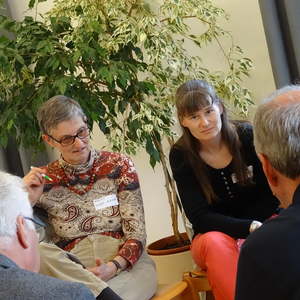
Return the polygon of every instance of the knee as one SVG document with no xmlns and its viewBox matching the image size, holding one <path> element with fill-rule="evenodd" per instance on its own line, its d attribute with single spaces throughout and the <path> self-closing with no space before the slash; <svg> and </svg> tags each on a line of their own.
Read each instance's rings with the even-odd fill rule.
<svg viewBox="0 0 300 300">
<path fill-rule="evenodd" d="M 199 251 L 204 252 L 211 251 L 211 249 L 215 251 L 218 249 L 228 246 L 231 247 L 231 245 L 235 244 L 235 242 L 233 238 L 226 234 L 221 232 L 216 231 L 212 231 L 202 234 L 198 234 L 194 239 L 192 243 L 191 249 L 198 252 Z"/>
</svg>

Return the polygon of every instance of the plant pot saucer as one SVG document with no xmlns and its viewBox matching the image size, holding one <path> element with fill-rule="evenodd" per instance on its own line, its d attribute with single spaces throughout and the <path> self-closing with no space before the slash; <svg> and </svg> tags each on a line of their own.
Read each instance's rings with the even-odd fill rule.
<svg viewBox="0 0 300 300">
<path fill-rule="evenodd" d="M 186 233 L 182 233 L 180 234 L 184 242 L 182 245 L 178 245 L 178 244 L 174 235 L 163 238 L 152 243 L 148 245 L 147 250 L 148 254 L 151 255 L 165 255 L 187 251 L 190 249 L 190 241 Z"/>
</svg>

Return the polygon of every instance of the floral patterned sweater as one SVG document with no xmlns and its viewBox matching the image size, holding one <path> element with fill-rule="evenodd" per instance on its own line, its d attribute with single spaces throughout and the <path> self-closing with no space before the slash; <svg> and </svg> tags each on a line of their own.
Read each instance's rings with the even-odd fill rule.
<svg viewBox="0 0 300 300">
<path fill-rule="evenodd" d="M 143 203 L 137 174 L 132 161 L 122 154 L 103 151 L 92 150 L 89 161 L 84 165 L 70 165 L 61 158 L 44 167 L 46 174 L 53 180 L 46 182 L 43 193 L 37 205 L 47 211 L 50 223 L 53 227 L 55 234 L 53 241 L 58 245 L 63 245 L 66 250 L 89 234 L 103 234 L 124 240 L 118 254 L 127 260 L 131 266 L 139 259 L 146 242 L 146 238 Z"/>
</svg>

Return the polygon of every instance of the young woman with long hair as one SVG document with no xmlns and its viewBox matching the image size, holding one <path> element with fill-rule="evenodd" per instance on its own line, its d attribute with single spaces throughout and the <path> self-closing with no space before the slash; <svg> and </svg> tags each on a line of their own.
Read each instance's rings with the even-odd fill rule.
<svg viewBox="0 0 300 300">
<path fill-rule="evenodd" d="M 192 256 L 197 265 L 206 271 L 216 300 L 234 300 L 235 281 L 240 242 L 261 225 L 263 221 L 275 214 L 278 208 L 278 201 L 272 194 L 254 149 L 253 142 L 252 126 L 249 122 L 228 120 L 226 109 L 222 101 L 216 94 L 212 86 L 201 80 L 190 80 L 179 87 L 176 94 L 176 104 L 179 121 L 183 131 L 182 135 L 172 148 L 170 154 L 170 163 L 185 213 L 193 227 L 194 235 L 191 248 Z"/>
</svg>

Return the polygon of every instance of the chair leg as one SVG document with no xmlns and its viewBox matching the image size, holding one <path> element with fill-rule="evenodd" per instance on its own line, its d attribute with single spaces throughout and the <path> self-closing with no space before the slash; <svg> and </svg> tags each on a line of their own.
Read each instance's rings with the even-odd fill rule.
<svg viewBox="0 0 300 300">
<path fill-rule="evenodd" d="M 214 300 L 215 299 L 212 292 L 211 291 L 207 291 L 206 294 L 206 300 Z"/>
<path fill-rule="evenodd" d="M 188 290 L 190 294 L 188 299 L 191 300 L 199 300 L 200 298 L 199 292 L 205 292 L 206 294 L 206 300 L 214 300 L 213 296 L 211 292 L 211 288 L 207 279 L 206 273 L 202 271 L 194 271 L 190 272 L 187 272 L 183 274 L 183 279 L 188 285 Z"/>
</svg>

